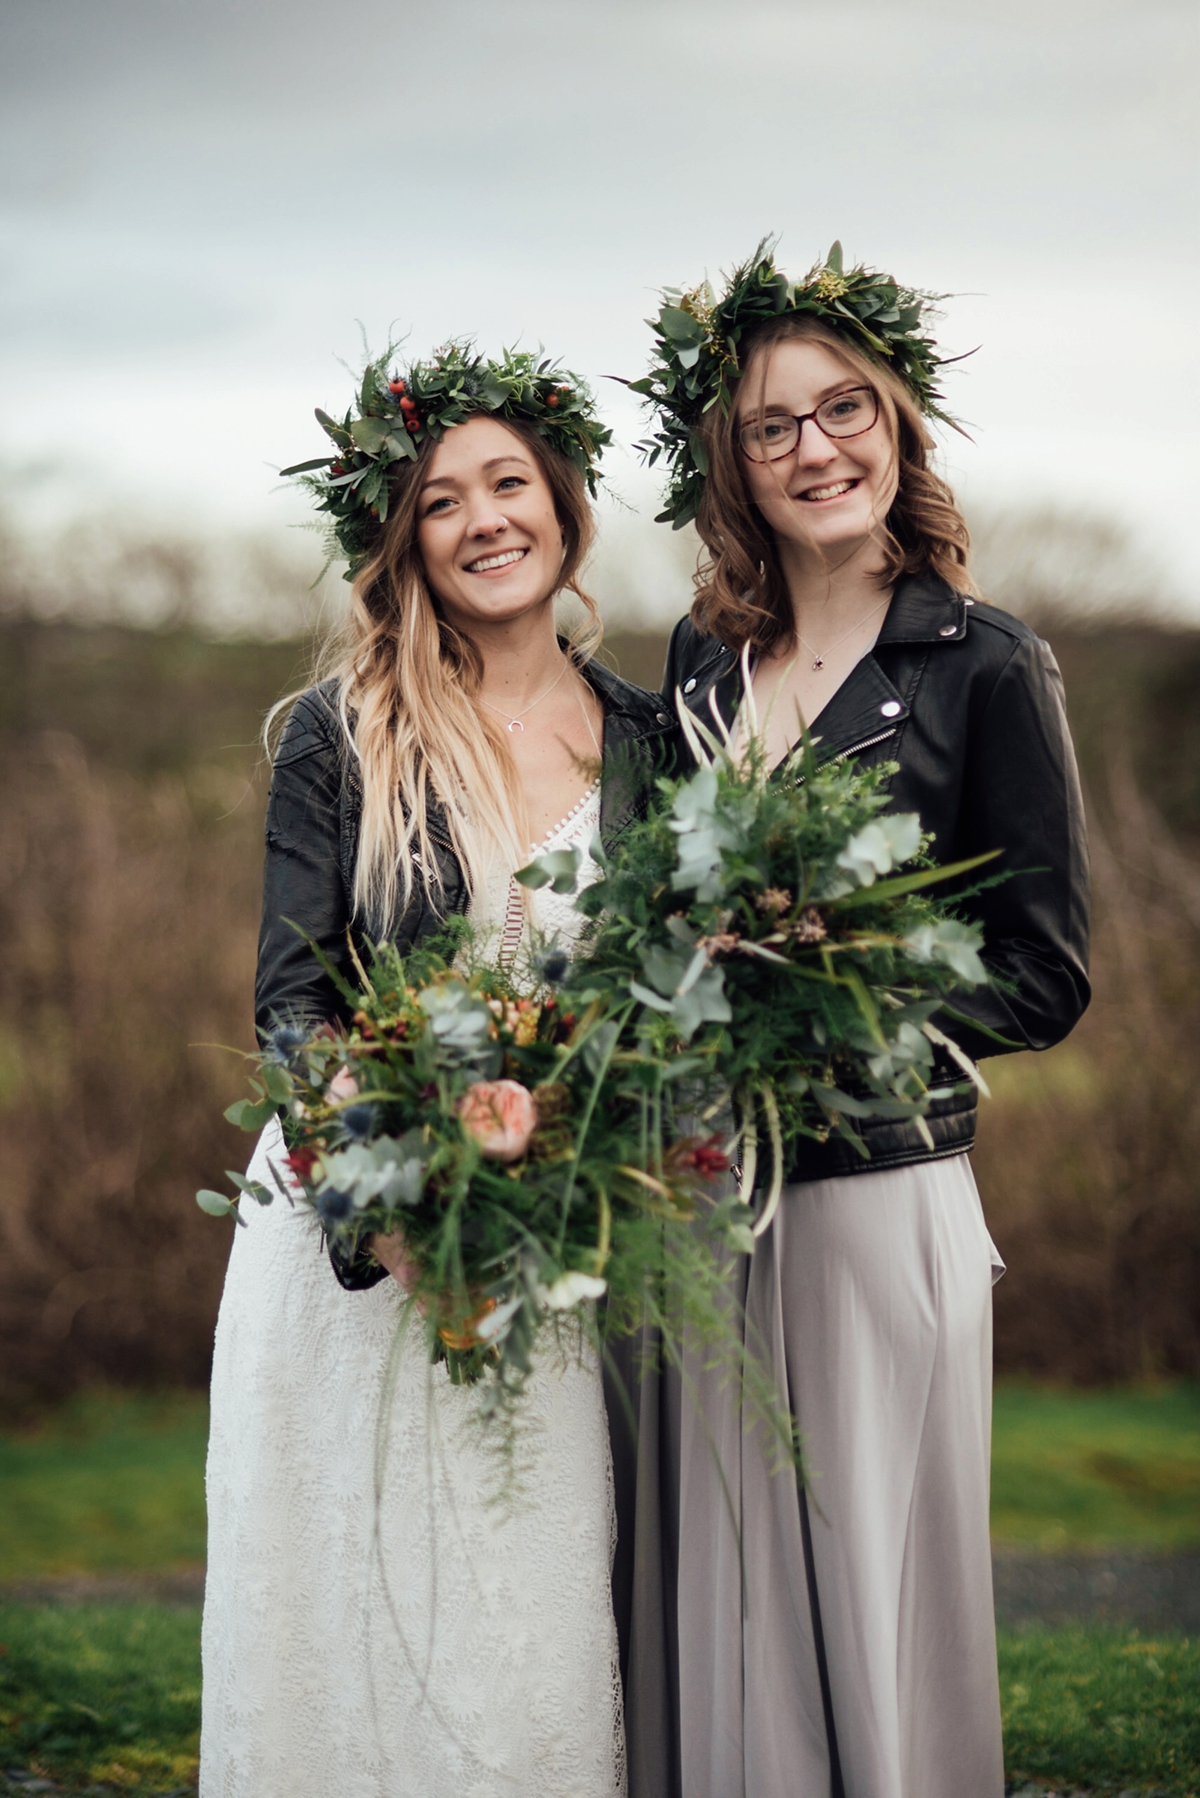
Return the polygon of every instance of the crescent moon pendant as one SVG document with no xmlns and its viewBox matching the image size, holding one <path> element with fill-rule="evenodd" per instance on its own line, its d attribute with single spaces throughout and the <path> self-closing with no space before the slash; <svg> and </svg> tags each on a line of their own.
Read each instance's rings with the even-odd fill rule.
<svg viewBox="0 0 1200 1798">
<path fill-rule="evenodd" d="M 523 723 L 519 719 L 515 718 L 509 721 L 507 728 L 510 733 L 516 730 L 524 731 Z"/>
</svg>

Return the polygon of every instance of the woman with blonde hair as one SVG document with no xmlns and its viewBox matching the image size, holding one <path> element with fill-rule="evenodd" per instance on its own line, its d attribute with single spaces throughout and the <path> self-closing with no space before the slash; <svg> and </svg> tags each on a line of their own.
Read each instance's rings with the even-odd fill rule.
<svg viewBox="0 0 1200 1798">
<path fill-rule="evenodd" d="M 408 1272 L 402 1239 L 380 1239 L 331 1265 L 310 1214 L 277 1201 L 237 1231 L 218 1324 L 213 1380 L 201 1785 L 205 1798 L 532 1798 L 609 1798 L 625 1789 L 621 1695 L 610 1583 L 613 1530 L 612 1472 L 599 1367 L 590 1349 L 540 1362 L 529 1382 L 511 1502 L 495 1503 L 503 1474 L 479 1429 L 473 1393 L 428 1364 L 422 1329 L 397 1339 Z M 305 938 L 352 977 L 353 945 L 386 937 L 405 949 L 464 912 L 480 944 L 510 958 L 537 936 L 570 947 L 571 898 L 526 892 L 511 877 L 539 849 L 580 849 L 618 832 L 643 807 L 652 765 L 672 736 L 666 707 L 588 659 L 598 622 L 579 577 L 594 531 L 587 490 L 607 436 L 577 378 L 522 353 L 492 363 L 454 344 L 399 375 L 384 361 L 368 367 L 356 409 L 340 423 L 319 413 L 334 453 L 301 468 L 331 521 L 353 577 L 350 630 L 333 672 L 290 704 L 273 763 L 256 999 L 259 1034 L 284 1054 L 298 1021 L 344 1021 L 346 1007 Z M 585 606 L 590 630 L 572 643 L 556 634 L 555 598 L 567 590 Z M 278 1124 L 263 1133 L 250 1174 L 288 1173 Z"/>
<path fill-rule="evenodd" d="M 709 724 L 739 715 L 746 665 L 771 767 L 810 729 L 817 757 L 891 763 L 889 808 L 919 814 L 934 857 L 945 864 L 999 849 L 1003 878 L 961 893 L 961 913 L 982 923 L 991 983 L 943 1014 L 938 1089 L 924 1123 L 864 1118 L 865 1160 L 841 1134 L 799 1145 L 780 1205 L 738 1287 L 748 1343 L 767 1353 L 802 1434 L 808 1486 L 769 1469 L 762 1444 L 699 1358 L 666 1383 L 662 1438 L 655 1444 L 652 1387 L 643 1390 L 638 1515 L 663 1517 L 663 1578 L 639 1583 L 627 1721 L 635 1798 L 1000 1798 L 1004 1785 L 988 1536 L 992 1283 L 1003 1270 L 985 1225 L 967 1154 L 974 1141 L 976 1094 L 968 1059 L 1058 1043 L 1087 1005 L 1087 845 L 1059 674 L 1046 643 L 980 598 L 969 570 L 969 534 L 949 488 L 933 469 L 929 420 L 945 417 L 926 297 L 869 268 L 844 269 L 840 246 L 802 281 L 790 282 L 763 246 L 717 296 L 707 287 L 666 296 L 651 376 L 635 384 L 658 412 L 655 451 L 671 468 L 665 517 L 695 522 L 706 553 L 691 613 L 672 635 L 664 691 Z M 653 1575 L 656 1532 L 646 1528 L 636 1552 Z"/>
</svg>

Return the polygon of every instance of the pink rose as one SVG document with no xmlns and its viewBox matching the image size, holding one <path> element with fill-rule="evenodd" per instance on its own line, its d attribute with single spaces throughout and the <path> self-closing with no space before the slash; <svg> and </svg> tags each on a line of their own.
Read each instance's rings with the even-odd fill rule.
<svg viewBox="0 0 1200 1798">
<path fill-rule="evenodd" d="M 331 1101 L 338 1102 L 355 1098 L 360 1092 L 359 1084 L 346 1065 L 343 1065 L 333 1077 L 327 1090 L 327 1096 Z"/>
<path fill-rule="evenodd" d="M 506 1162 L 516 1161 L 524 1154 L 537 1121 L 537 1114 L 532 1094 L 526 1087 L 509 1078 L 496 1081 L 473 1083 L 459 1103 L 459 1114 L 465 1129 L 479 1144 L 484 1155 Z"/>
</svg>

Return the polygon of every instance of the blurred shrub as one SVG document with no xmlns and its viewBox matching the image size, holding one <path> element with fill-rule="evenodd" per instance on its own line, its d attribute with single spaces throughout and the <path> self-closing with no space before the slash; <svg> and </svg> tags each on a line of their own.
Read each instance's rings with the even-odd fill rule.
<svg viewBox="0 0 1200 1798">
<path fill-rule="evenodd" d="M 229 1229 L 204 1218 L 194 1206 L 194 1189 L 243 1157 L 246 1142 L 219 1117 L 241 1084 L 237 1058 L 193 1044 L 252 1045 L 250 998 L 257 924 L 262 792 L 254 730 L 265 696 L 283 687 L 297 651 L 238 651 L 124 631 L 97 633 L 28 625 L 4 632 L 0 718 L 0 929 L 5 947 L 5 976 L 0 993 L 0 1098 L 6 1151 L 0 1169 L 0 1329 L 4 1386 L 12 1400 L 101 1378 L 124 1382 L 201 1381 L 206 1374 Z"/>
<path fill-rule="evenodd" d="M 22 622 L 0 627 L 0 917 L 6 960 L 0 996 L 0 1101 L 6 1150 L 0 1169 L 0 1391 L 10 1404 L 102 1379 L 131 1384 L 204 1381 L 231 1227 L 201 1216 L 192 1194 L 244 1162 L 248 1144 L 219 1115 L 243 1085 L 240 1062 L 200 1043 L 249 1046 L 265 780 L 255 736 L 265 706 L 295 683 L 304 658 L 297 644 L 209 643 L 195 635 Z M 1092 811 L 1097 904 L 1094 1006 L 1070 1041 L 1051 1053 L 988 1062 L 996 1098 L 985 1106 L 976 1165 L 991 1226 L 1011 1271 L 996 1289 L 997 1361 L 1002 1368 L 1090 1381 L 1154 1372 L 1200 1371 L 1196 1205 L 1200 1071 L 1194 1019 L 1200 979 L 1199 634 L 1137 627 L 1051 635 L 1063 663 Z M 649 682 L 662 664 L 662 637 L 614 636 L 611 654 L 624 673 Z"/>
</svg>

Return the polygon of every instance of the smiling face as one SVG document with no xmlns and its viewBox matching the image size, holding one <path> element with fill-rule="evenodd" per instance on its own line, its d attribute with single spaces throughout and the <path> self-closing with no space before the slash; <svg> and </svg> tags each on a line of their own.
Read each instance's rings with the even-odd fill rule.
<svg viewBox="0 0 1200 1798">
<path fill-rule="evenodd" d="M 551 489 L 536 458 L 522 438 L 495 419 L 477 415 L 448 430 L 425 465 L 417 509 L 417 542 L 428 581 L 449 623 L 466 634 L 481 624 L 505 624 L 552 602 L 560 583 L 563 560 L 563 534 Z"/>
<path fill-rule="evenodd" d="M 797 447 L 779 460 L 758 464 L 737 451 L 748 493 L 787 554 L 813 554 L 842 563 L 858 548 L 868 549 L 881 530 L 897 492 L 898 472 L 885 410 L 881 405 L 875 425 L 853 438 L 830 439 L 811 418 L 803 425 Z M 805 416 L 842 392 L 861 388 L 863 380 L 831 347 L 814 339 L 784 338 L 753 358 L 738 393 L 735 430 L 757 418 L 761 404 L 767 418 Z"/>
</svg>

